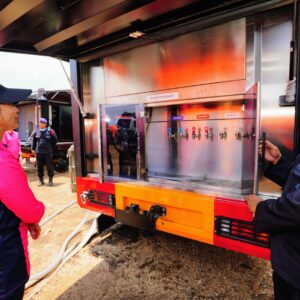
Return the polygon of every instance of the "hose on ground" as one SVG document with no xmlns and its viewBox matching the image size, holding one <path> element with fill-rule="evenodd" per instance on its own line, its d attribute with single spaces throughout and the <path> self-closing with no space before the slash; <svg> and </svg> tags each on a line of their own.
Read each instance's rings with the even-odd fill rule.
<svg viewBox="0 0 300 300">
<path fill-rule="evenodd" d="M 73 201 L 64 206 L 62 208 L 48 216 L 47 218 L 42 220 L 39 225 L 42 226 L 52 219 L 56 216 L 63 212 L 63 211 L 71 206 L 72 206 L 78 202 L 75 201 Z"/>
<path fill-rule="evenodd" d="M 87 212 L 87 213 L 84 217 L 80 223 L 71 233 L 66 239 L 63 244 L 55 260 L 45 269 L 38 273 L 32 275 L 26 285 L 26 288 L 28 288 L 36 283 L 43 278 L 57 267 L 62 260 L 65 254 L 66 248 L 68 244 L 75 235 L 77 235 L 81 228 L 87 221 L 91 213 L 92 212 Z"/>
<path fill-rule="evenodd" d="M 53 273 L 47 278 L 43 281 L 42 285 L 41 285 L 30 295 L 28 299 L 31 300 L 33 296 L 39 292 L 57 272 L 61 269 L 63 265 L 81 250 L 95 234 L 97 234 L 97 216 L 94 220 L 91 226 L 88 231 L 82 239 L 81 241 L 75 248 L 69 249 L 66 251 L 63 259 L 59 265 Z M 101 239 L 103 239 L 107 238 L 110 234 L 108 234 Z"/>
</svg>

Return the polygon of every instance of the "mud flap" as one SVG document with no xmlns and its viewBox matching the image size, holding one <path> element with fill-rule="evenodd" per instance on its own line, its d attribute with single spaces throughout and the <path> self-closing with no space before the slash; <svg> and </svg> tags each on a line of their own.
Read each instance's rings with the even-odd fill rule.
<svg viewBox="0 0 300 300">
<path fill-rule="evenodd" d="M 99 234 L 116 223 L 115 219 L 112 217 L 102 214 L 98 217 L 97 218 L 97 230 L 98 234 Z"/>
</svg>

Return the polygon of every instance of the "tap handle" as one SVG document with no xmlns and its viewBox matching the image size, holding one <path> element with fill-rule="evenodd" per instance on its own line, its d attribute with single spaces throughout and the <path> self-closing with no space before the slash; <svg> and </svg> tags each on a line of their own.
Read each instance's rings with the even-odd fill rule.
<svg viewBox="0 0 300 300">
<path fill-rule="evenodd" d="M 266 169 L 265 168 L 265 157 L 266 141 L 266 132 L 262 132 L 262 140 L 261 138 L 262 146 L 262 155 L 261 160 L 262 170 Z"/>
</svg>

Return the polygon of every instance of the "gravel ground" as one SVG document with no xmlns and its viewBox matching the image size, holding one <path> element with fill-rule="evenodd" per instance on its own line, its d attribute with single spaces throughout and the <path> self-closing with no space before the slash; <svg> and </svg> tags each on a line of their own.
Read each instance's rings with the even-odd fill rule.
<svg viewBox="0 0 300 300">
<path fill-rule="evenodd" d="M 77 282 L 77 287 L 81 286 L 79 294 L 77 288 L 70 287 L 59 299 L 171 299 L 272 299 L 271 273 L 269 263 L 265 261 L 193 241 L 162 233 L 156 234 L 152 236 L 146 235 L 138 230 L 126 226 L 116 225 L 108 231 L 111 235 L 101 242 L 97 243 L 90 248 L 91 253 L 103 260 L 91 272 Z M 90 286 L 96 292 L 93 296 L 84 286 Z M 93 277 L 94 283 L 90 282 Z M 108 234 L 104 231 L 103 235 Z"/>
<path fill-rule="evenodd" d="M 164 233 L 149 234 L 127 226 L 116 224 L 95 238 L 55 274 L 26 292 L 25 299 L 54 300 L 75 299 L 122 299 L 126 300 L 143 299 L 267 299 L 272 299 L 271 267 L 270 262 Z M 30 241 L 30 249 L 32 265 L 32 273 L 44 269 L 56 256 L 65 238 L 80 221 L 87 212 L 75 205 L 65 211 L 43 227 L 43 233 L 41 239 L 37 241 Z M 45 202 L 48 215 L 76 198 L 70 191 L 68 174 L 56 174 L 54 187 L 37 187 L 37 180 L 33 167 L 26 167 L 30 183 L 37 197 Z M 82 232 L 71 244 L 79 241 L 89 226 L 85 226 Z M 89 224 L 96 215 L 92 213 Z"/>
</svg>

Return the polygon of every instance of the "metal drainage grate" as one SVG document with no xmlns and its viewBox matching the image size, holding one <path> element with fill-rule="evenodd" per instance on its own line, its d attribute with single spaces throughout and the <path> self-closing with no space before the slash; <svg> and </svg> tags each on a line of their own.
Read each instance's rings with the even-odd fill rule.
<svg viewBox="0 0 300 300">
<path fill-rule="evenodd" d="M 88 193 L 88 199 L 90 203 L 105 206 L 114 207 L 115 205 L 115 195 L 104 192 L 91 189 Z"/>
<path fill-rule="evenodd" d="M 236 240 L 252 244 L 263 247 L 269 248 L 269 239 L 268 234 L 255 231 L 251 222 L 243 221 L 244 220 L 233 219 L 219 216 L 215 218 L 215 229 L 217 235 Z"/>
</svg>

